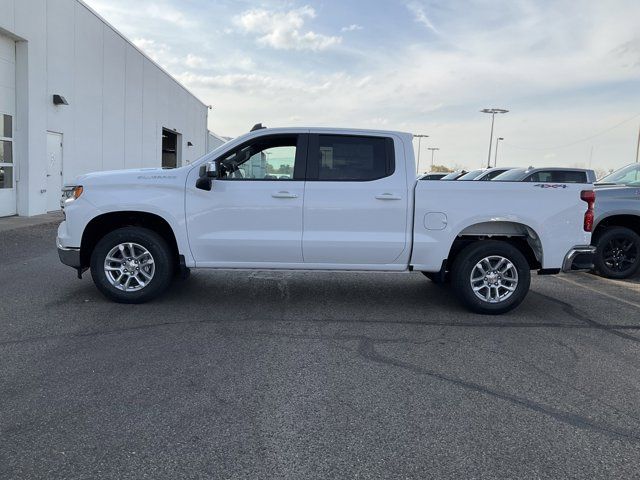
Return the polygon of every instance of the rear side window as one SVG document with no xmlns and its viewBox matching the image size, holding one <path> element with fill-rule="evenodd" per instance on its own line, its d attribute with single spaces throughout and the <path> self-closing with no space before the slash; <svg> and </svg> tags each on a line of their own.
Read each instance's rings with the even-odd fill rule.
<svg viewBox="0 0 640 480">
<path fill-rule="evenodd" d="M 309 151 L 309 179 L 325 181 L 368 181 L 382 178 L 391 175 L 395 169 L 393 142 L 392 138 L 357 136 L 335 135 L 317 135 L 310 138 Z"/>
<path fill-rule="evenodd" d="M 538 171 L 526 178 L 525 181 L 543 183 L 588 183 L 586 173 L 578 171 Z"/>
</svg>

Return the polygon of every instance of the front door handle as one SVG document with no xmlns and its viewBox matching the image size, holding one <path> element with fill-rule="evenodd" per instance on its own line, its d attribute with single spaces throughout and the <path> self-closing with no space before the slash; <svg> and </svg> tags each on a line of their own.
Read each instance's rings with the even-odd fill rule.
<svg viewBox="0 0 640 480">
<path fill-rule="evenodd" d="M 272 194 L 273 199 L 274 198 L 289 198 L 291 199 L 296 198 L 299 196 L 296 194 L 285 191 L 280 191 Z"/>
<path fill-rule="evenodd" d="M 389 193 L 384 193 L 382 194 L 376 195 L 375 198 L 381 200 L 400 200 L 403 198 L 400 196 Z"/>
</svg>

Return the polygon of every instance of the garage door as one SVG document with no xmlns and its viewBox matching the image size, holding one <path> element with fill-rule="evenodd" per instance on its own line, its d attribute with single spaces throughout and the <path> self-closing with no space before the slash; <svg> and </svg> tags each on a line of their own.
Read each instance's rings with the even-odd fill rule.
<svg viewBox="0 0 640 480">
<path fill-rule="evenodd" d="M 16 215 L 15 161 L 14 157 L 15 107 L 15 42 L 10 38 L 0 35 L 0 216 Z"/>
</svg>

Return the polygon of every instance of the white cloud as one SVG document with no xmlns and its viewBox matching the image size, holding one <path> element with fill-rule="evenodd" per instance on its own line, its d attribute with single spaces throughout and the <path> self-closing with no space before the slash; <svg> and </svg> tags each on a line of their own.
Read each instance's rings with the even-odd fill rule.
<svg viewBox="0 0 640 480">
<path fill-rule="evenodd" d="M 204 66 L 205 65 L 205 61 L 203 58 L 190 53 L 186 56 L 185 62 L 186 66 L 190 67 L 191 68 L 200 68 Z"/>
<path fill-rule="evenodd" d="M 194 22 L 186 17 L 183 12 L 166 4 L 159 5 L 155 3 L 146 6 L 144 9 L 145 16 L 163 21 L 184 28 L 188 28 L 193 26 Z"/>
<path fill-rule="evenodd" d="M 351 24 L 351 25 L 343 27 L 342 27 L 341 31 L 344 32 L 351 32 L 359 30 L 363 30 L 364 28 L 363 26 L 356 24 Z"/>
<path fill-rule="evenodd" d="M 258 43 L 280 50 L 305 50 L 320 51 L 341 43 L 342 38 L 338 36 L 331 36 L 320 34 L 310 30 L 302 31 L 306 20 L 315 18 L 316 14 L 314 9 L 308 5 L 300 8 L 282 12 L 277 12 L 260 9 L 253 9 L 245 12 L 235 18 L 235 22 L 246 34 L 258 34 Z"/>
<path fill-rule="evenodd" d="M 424 8 L 420 3 L 412 2 L 408 4 L 407 3 L 407 7 L 414 16 L 415 21 L 423 25 L 435 33 L 439 33 L 427 15 Z"/>
<path fill-rule="evenodd" d="M 170 49 L 166 44 L 157 42 L 155 40 L 141 37 L 137 37 L 132 40 L 135 45 L 157 63 L 166 68 L 169 65 L 177 63 L 177 59 L 170 53 Z"/>
</svg>

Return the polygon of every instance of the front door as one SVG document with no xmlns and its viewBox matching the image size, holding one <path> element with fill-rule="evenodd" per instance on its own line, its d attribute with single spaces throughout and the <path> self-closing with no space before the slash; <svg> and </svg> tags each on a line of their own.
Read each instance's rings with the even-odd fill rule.
<svg viewBox="0 0 640 480">
<path fill-rule="evenodd" d="M 236 268 L 262 266 L 268 268 L 270 264 L 302 264 L 302 224 L 304 189 L 304 176 L 307 135 L 269 135 L 255 138 L 224 154 L 216 160 L 219 165 L 220 178 L 213 179 L 211 191 L 196 189 L 195 184 L 200 172 L 194 169 L 187 179 L 186 203 L 187 228 L 192 253 L 198 267 L 223 267 Z"/>
<path fill-rule="evenodd" d="M 51 132 L 47 132 L 47 158 L 46 185 L 47 211 L 60 210 L 60 203 L 62 183 L 62 134 Z"/>
<path fill-rule="evenodd" d="M 408 242 L 408 218 L 409 194 L 403 160 L 394 165 L 396 156 L 404 154 L 401 148 L 396 151 L 393 138 L 380 136 L 321 135 L 310 135 L 307 183 L 305 187 L 303 240 L 304 262 L 315 268 L 347 268 L 368 265 L 385 269 L 404 261 Z"/>
</svg>

